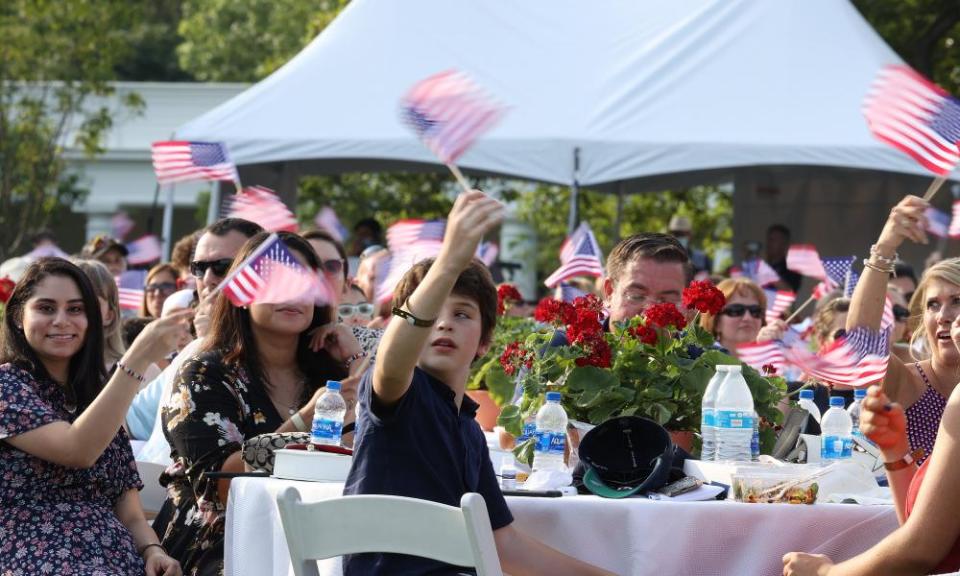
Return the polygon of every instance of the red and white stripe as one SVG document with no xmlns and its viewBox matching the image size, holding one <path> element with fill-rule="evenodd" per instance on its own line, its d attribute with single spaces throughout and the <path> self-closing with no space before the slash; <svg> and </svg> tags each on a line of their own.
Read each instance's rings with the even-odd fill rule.
<svg viewBox="0 0 960 576">
<path fill-rule="evenodd" d="M 782 314 L 789 309 L 796 299 L 796 293 L 789 291 L 777 291 L 774 295 L 771 303 L 766 312 L 766 322 L 769 323 L 782 318 Z"/>
<path fill-rule="evenodd" d="M 295 232 L 298 227 L 297 219 L 292 212 L 273 190 L 260 186 L 244 187 L 241 192 L 232 198 L 228 217 L 241 218 L 256 223 L 268 231 L 286 231 Z"/>
<path fill-rule="evenodd" d="M 960 200 L 955 200 L 952 206 L 952 215 L 951 220 L 947 234 L 948 234 L 950 238 L 960 238 Z"/>
<path fill-rule="evenodd" d="M 769 365 L 773 365 L 776 369 L 778 373 L 782 373 L 787 363 L 781 344 L 775 341 L 764 341 L 751 343 L 741 344 L 737 346 L 737 353 L 738 359 L 752 367 L 758 371 L 762 372 L 764 366 Z"/>
<path fill-rule="evenodd" d="M 859 387 L 876 383 L 884 378 L 887 370 L 889 357 L 869 354 L 862 357 L 846 342 L 839 341 L 836 345 L 819 355 L 813 353 L 803 346 L 784 347 L 783 352 L 787 360 L 798 367 L 808 376 L 825 383 Z"/>
<path fill-rule="evenodd" d="M 226 180 L 239 181 L 236 167 L 229 158 L 224 143 L 179 141 L 163 141 L 152 143 L 152 161 L 158 183 L 162 185 L 187 181 L 206 180 L 211 181 Z"/>
<path fill-rule="evenodd" d="M 787 268 L 803 275 L 821 280 L 825 280 L 827 276 L 821 259 L 815 246 L 811 245 L 792 245 L 789 249 L 787 257 Z"/>
</svg>

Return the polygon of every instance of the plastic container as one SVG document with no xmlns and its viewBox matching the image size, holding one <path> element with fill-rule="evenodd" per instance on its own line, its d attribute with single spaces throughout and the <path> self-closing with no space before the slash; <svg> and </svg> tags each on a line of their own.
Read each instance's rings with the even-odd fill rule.
<svg viewBox="0 0 960 576">
<path fill-rule="evenodd" d="M 742 374 L 742 366 L 736 365 L 729 368 L 729 374 L 719 387 L 715 411 L 716 416 L 717 460 L 724 461 L 749 462 L 752 457 L 751 445 L 754 425 L 754 406 L 751 392 Z"/>
<path fill-rule="evenodd" d="M 799 406 L 807 411 L 819 425 L 821 421 L 821 414 L 819 409 L 814 400 L 814 391 L 811 389 L 804 389 L 800 391 L 799 402 Z"/>
<path fill-rule="evenodd" d="M 722 382 L 729 375 L 729 365 L 718 365 L 714 375 L 707 384 L 702 400 L 701 409 L 702 416 L 701 421 L 701 434 L 702 446 L 700 459 L 704 461 L 712 461 L 716 459 L 716 427 L 715 408 L 717 393 Z"/>
<path fill-rule="evenodd" d="M 326 385 L 326 391 L 317 399 L 311 431 L 311 444 L 340 445 L 344 418 L 346 411 L 346 404 L 340 393 L 341 385 L 339 381 L 329 380 Z"/>
<path fill-rule="evenodd" d="M 830 401 L 830 408 L 823 416 L 821 424 L 821 462 L 824 466 L 837 461 L 849 460 L 852 456 L 853 439 L 852 434 L 852 424 L 850 416 L 844 408 L 844 399 L 839 396 L 831 396 Z"/>
<path fill-rule="evenodd" d="M 547 392 L 546 401 L 536 415 L 536 433 L 537 437 L 533 463 L 533 470 L 558 470 L 563 471 L 567 470 L 564 460 L 566 437 L 566 431 L 568 420 L 566 413 L 560 404 L 561 396 L 560 392 Z"/>
<path fill-rule="evenodd" d="M 857 437 L 862 440 L 864 437 L 859 427 L 859 419 L 862 408 L 862 404 L 866 396 L 866 389 L 856 389 L 854 392 L 854 402 L 846 409 L 851 419 L 852 431 L 852 435 Z"/>
<path fill-rule="evenodd" d="M 817 470 L 816 466 L 800 465 L 773 468 L 760 466 L 744 468 L 738 466 L 731 479 L 731 490 L 734 499 L 740 502 L 751 503 L 773 503 L 812 504 L 816 502 L 819 490 L 817 479 L 804 480 L 804 478 Z"/>
</svg>

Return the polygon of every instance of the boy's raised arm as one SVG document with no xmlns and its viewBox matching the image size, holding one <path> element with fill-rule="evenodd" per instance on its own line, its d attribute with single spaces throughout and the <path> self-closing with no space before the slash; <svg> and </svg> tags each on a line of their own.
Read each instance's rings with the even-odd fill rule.
<svg viewBox="0 0 960 576">
<path fill-rule="evenodd" d="M 415 290 L 406 303 L 399 303 L 399 307 L 420 320 L 435 321 L 461 273 L 470 263 L 483 236 L 503 220 L 503 204 L 481 192 L 475 190 L 459 196 L 449 214 L 441 252 L 419 286 Z M 421 327 L 399 318 L 392 318 L 381 339 L 373 376 L 373 389 L 380 403 L 388 407 L 400 400 L 409 388 L 414 369 L 432 331 L 432 327 Z"/>
</svg>

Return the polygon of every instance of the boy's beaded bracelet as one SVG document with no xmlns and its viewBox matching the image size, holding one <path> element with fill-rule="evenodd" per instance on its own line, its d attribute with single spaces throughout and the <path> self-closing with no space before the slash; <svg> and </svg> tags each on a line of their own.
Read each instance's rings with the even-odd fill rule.
<svg viewBox="0 0 960 576">
<path fill-rule="evenodd" d="M 117 361 L 116 366 L 126 374 L 141 383 L 145 383 L 145 377 L 139 373 L 126 366 L 122 361 Z"/>
</svg>

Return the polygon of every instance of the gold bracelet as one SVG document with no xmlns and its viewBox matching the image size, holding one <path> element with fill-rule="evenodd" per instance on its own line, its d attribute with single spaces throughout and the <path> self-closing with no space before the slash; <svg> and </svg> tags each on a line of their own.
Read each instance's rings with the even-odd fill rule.
<svg viewBox="0 0 960 576">
<path fill-rule="evenodd" d="M 886 265 L 892 268 L 899 259 L 899 254 L 895 252 L 894 253 L 893 257 L 887 257 L 880 254 L 879 250 L 878 245 L 875 244 L 870 246 L 870 254 L 871 258 L 878 260 L 880 265 Z"/>
<path fill-rule="evenodd" d="M 867 259 L 864 259 L 863 262 L 864 267 L 869 268 L 882 273 L 890 275 L 894 274 L 894 269 L 892 265 L 890 267 L 886 268 L 874 263 Z"/>
</svg>

